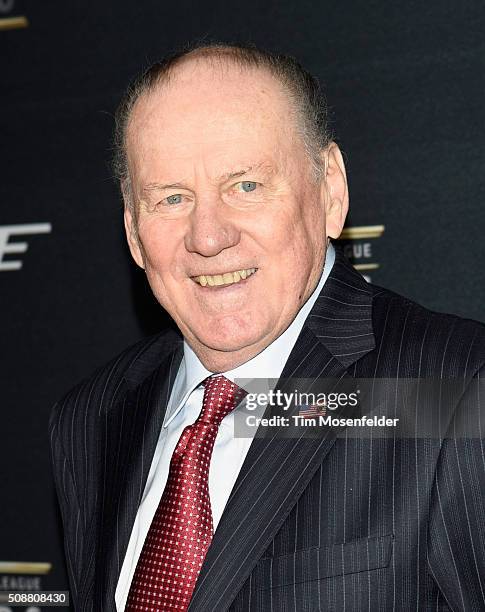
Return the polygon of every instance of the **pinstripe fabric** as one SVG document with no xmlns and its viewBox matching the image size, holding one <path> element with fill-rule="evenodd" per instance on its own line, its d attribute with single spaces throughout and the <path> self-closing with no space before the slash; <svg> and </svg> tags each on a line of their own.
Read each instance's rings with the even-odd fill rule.
<svg viewBox="0 0 485 612">
<path fill-rule="evenodd" d="M 485 327 L 475 322 L 431 312 L 391 292 L 367 284 L 337 249 L 336 263 L 287 362 L 282 377 L 315 380 L 324 376 L 344 380 L 359 378 L 452 378 L 460 381 L 460 390 L 441 426 L 449 434 L 440 438 L 355 438 L 347 430 L 327 432 L 326 438 L 286 439 L 271 437 L 253 441 L 206 557 L 189 610 L 193 612 L 233 611 L 403 611 L 485 610 L 485 456 L 479 409 L 483 401 L 474 382 L 480 379 L 485 361 Z M 115 587 L 172 386 L 182 354 L 180 340 L 175 333 L 165 333 L 137 344 L 69 393 L 52 411 L 50 429 L 55 480 L 64 524 L 66 556 L 75 609 L 113 611 Z M 452 435 L 464 421 L 476 418 L 477 437 L 456 439 Z M 406 407 L 408 420 L 418 427 L 424 406 Z M 403 406 L 390 395 L 386 399 L 386 411 L 399 416 Z"/>
</svg>

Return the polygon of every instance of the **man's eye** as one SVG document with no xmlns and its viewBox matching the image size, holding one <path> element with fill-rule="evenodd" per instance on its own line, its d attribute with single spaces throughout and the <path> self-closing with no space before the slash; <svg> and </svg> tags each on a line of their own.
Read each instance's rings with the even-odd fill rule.
<svg viewBox="0 0 485 612">
<path fill-rule="evenodd" d="M 238 185 L 242 191 L 247 193 L 255 190 L 257 186 L 257 183 L 252 181 L 243 181 L 238 184 Z"/>
<path fill-rule="evenodd" d="M 180 204 L 182 201 L 182 195 L 180 194 L 173 194 L 175 195 L 171 195 L 166 198 L 166 202 L 171 205 Z"/>
</svg>

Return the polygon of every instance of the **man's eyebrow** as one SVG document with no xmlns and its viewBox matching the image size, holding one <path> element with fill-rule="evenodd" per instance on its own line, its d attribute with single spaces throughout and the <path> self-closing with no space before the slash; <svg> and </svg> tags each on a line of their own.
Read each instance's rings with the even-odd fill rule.
<svg viewBox="0 0 485 612">
<path fill-rule="evenodd" d="M 215 178 L 218 181 L 225 181 L 240 177 L 252 171 L 264 171 L 270 174 L 276 172 L 275 168 L 267 162 L 261 162 L 259 163 L 240 170 L 225 173 Z M 146 192 L 170 189 L 187 189 L 187 184 L 183 182 L 178 182 L 165 184 L 153 182 L 154 183 L 149 183 L 143 186 L 142 190 Z"/>
<path fill-rule="evenodd" d="M 186 188 L 183 183 L 160 184 L 158 183 L 149 183 L 145 185 L 144 185 L 142 189 L 144 191 L 152 191 L 170 189 L 182 188 Z"/>
<path fill-rule="evenodd" d="M 255 171 L 265 171 L 268 173 L 273 173 L 276 171 L 274 167 L 267 162 L 262 162 L 248 167 L 238 171 L 226 173 L 218 177 L 218 180 L 228 180 L 242 176 L 250 172 Z"/>
</svg>

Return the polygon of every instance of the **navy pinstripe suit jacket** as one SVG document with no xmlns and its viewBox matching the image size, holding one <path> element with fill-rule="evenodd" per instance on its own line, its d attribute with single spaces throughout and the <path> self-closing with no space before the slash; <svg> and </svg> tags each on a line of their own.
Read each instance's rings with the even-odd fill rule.
<svg viewBox="0 0 485 612">
<path fill-rule="evenodd" d="M 441 425 L 449 432 L 475 411 L 477 418 L 474 436 L 362 438 L 349 435 L 348 429 L 328 431 L 325 436 L 284 439 L 272 437 L 254 440 L 230 497 L 199 576 L 189 610 L 193 612 L 235 611 L 404 611 L 485 610 L 485 457 L 478 386 L 485 359 L 485 327 L 477 322 L 431 312 L 391 292 L 366 283 L 337 249 L 336 263 L 307 320 L 282 374 L 282 378 L 418 378 L 457 379 L 460 389 Z M 117 581 L 182 352 L 182 341 L 172 331 L 139 342 L 71 391 L 53 410 L 49 424 L 55 480 L 64 525 L 66 558 L 75 610 L 112 612 Z M 423 405 L 404 408 L 395 400 L 392 409 L 408 421 L 421 416 Z M 404 409 L 417 414 L 401 414 Z"/>
</svg>

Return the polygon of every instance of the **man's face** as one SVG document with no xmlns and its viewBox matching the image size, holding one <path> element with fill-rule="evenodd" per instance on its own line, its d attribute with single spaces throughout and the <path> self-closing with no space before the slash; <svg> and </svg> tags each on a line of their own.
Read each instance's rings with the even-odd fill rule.
<svg viewBox="0 0 485 612">
<path fill-rule="evenodd" d="M 201 60 L 192 60 L 178 68 L 170 83 L 142 96 L 136 103 L 128 126 L 127 150 L 136 220 L 126 211 L 125 219 L 131 251 L 138 264 L 144 268 L 154 295 L 175 321 L 190 345 L 209 371 L 225 371 L 243 363 L 261 351 L 287 328 L 316 285 L 323 266 L 327 235 L 338 236 L 345 217 L 346 207 L 345 175 L 338 148 L 334 144 L 324 154 L 327 170 L 322 180 L 316 181 L 312 174 L 310 162 L 297 129 L 291 106 L 278 82 L 263 70 L 213 66 Z"/>
</svg>

